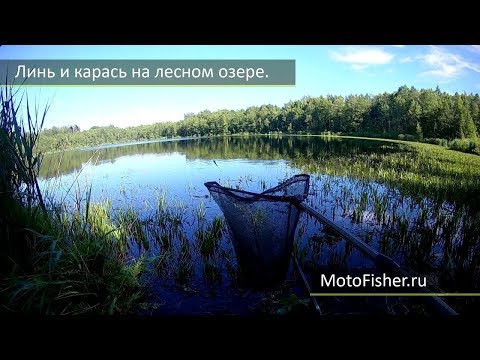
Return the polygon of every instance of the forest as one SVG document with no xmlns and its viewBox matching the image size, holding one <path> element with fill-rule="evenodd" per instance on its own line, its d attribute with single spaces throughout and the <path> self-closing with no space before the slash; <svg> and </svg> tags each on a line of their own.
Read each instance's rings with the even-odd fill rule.
<svg viewBox="0 0 480 360">
<path fill-rule="evenodd" d="M 480 143 L 478 139 L 480 124 L 480 96 L 476 94 L 449 94 L 438 89 L 417 89 L 413 87 L 402 86 L 396 92 L 373 95 L 363 95 L 306 97 L 286 103 L 281 107 L 274 105 L 253 106 L 246 109 L 236 110 L 202 111 L 198 113 L 187 113 L 181 121 L 160 123 L 124 128 L 119 128 L 112 125 L 104 127 L 95 126 L 82 132 L 78 125 L 48 128 L 42 131 L 36 151 L 49 152 L 105 144 L 175 137 L 189 137 L 240 134 L 328 134 L 378 137 L 431 143 L 446 146 L 455 150 L 480 154 Z M 143 119 L 132 119 L 133 123 Z"/>
</svg>

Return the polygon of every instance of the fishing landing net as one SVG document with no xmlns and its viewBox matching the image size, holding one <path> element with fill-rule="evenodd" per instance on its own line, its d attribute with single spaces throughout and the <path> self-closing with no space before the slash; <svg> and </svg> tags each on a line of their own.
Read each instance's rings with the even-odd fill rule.
<svg viewBox="0 0 480 360">
<path fill-rule="evenodd" d="M 275 187 L 260 193 L 255 193 L 221 186 L 216 182 L 210 182 L 204 183 L 211 195 L 222 211 L 225 217 L 241 273 L 250 284 L 256 286 L 267 286 L 283 279 L 287 272 L 293 247 L 294 235 L 301 211 L 296 205 L 308 197 L 310 176 L 301 174 L 294 176 Z"/>
</svg>

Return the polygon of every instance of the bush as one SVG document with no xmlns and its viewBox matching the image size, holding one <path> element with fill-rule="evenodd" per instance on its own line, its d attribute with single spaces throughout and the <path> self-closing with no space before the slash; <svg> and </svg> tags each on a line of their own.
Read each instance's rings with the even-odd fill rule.
<svg viewBox="0 0 480 360">
<path fill-rule="evenodd" d="M 412 141 L 417 141 L 417 136 L 408 134 L 399 134 L 398 137 L 399 140 Z"/>
<path fill-rule="evenodd" d="M 455 139 L 451 141 L 448 145 L 449 149 L 468 153 L 472 153 L 480 155 L 480 142 L 479 140 L 475 138 L 476 139 Z"/>
<path fill-rule="evenodd" d="M 448 145 L 448 140 L 441 138 L 426 138 L 425 140 L 424 138 L 424 142 L 431 144 L 443 146 L 447 147 Z"/>
</svg>

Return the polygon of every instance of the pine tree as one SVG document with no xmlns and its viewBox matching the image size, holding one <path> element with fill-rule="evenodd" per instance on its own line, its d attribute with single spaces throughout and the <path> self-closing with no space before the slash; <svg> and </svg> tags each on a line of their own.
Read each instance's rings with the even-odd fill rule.
<svg viewBox="0 0 480 360">
<path fill-rule="evenodd" d="M 419 122 L 417 122 L 416 127 L 416 137 L 417 141 L 423 141 L 423 133 L 422 128 Z"/>
<path fill-rule="evenodd" d="M 463 131 L 464 137 L 474 139 L 476 138 L 476 127 L 470 114 L 465 108 L 464 111 L 462 115 L 463 119 L 462 123 L 464 127 Z"/>
<path fill-rule="evenodd" d="M 458 93 L 456 93 L 455 96 L 455 119 L 457 123 L 458 127 L 457 128 L 456 137 L 463 139 L 463 138 L 467 137 L 466 134 L 466 125 L 465 108 L 462 99 Z"/>
</svg>

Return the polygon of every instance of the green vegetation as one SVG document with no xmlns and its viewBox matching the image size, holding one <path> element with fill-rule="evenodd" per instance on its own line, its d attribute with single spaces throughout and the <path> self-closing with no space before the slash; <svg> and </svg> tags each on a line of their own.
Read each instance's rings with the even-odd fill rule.
<svg viewBox="0 0 480 360">
<path fill-rule="evenodd" d="M 33 110 L 41 117 L 31 118 L 32 111 L 27 101 L 26 119 L 18 119 L 19 95 L 7 86 L 0 90 L 1 109 L 0 120 L 0 285 L 1 311 L 43 314 L 68 314 L 91 313 L 109 314 L 130 312 L 141 296 L 139 277 L 142 267 L 142 259 L 130 260 L 125 256 L 120 239 L 125 230 L 113 224 L 108 214 L 103 208 L 90 203 L 88 199 L 85 205 L 69 211 L 62 206 L 47 206 L 39 187 L 37 177 L 41 161 L 41 155 L 36 155 L 33 151 L 48 108 L 43 113 Z"/>
<path fill-rule="evenodd" d="M 450 151 L 442 147 L 423 143 L 412 143 L 397 141 L 389 141 L 382 145 L 383 151 L 369 152 L 364 151 L 346 155 L 330 153 L 323 156 L 321 162 L 309 162 L 300 158 L 293 162 L 302 168 L 305 172 L 332 175 L 347 176 L 359 179 L 373 180 L 393 186 L 400 189 L 404 195 L 408 195 L 420 199 L 426 197 L 441 202 L 446 200 L 460 205 L 478 209 L 478 203 L 476 199 L 480 198 L 480 157 L 472 154 L 466 154 Z"/>
<path fill-rule="evenodd" d="M 271 105 L 255 106 L 240 110 L 203 111 L 197 114 L 185 114 L 184 120 L 177 122 L 160 123 L 123 129 L 112 126 L 106 127 L 95 127 L 83 132 L 76 126 L 43 130 L 38 146 L 38 151 L 44 152 L 131 141 L 153 140 L 162 138 L 240 134 L 336 134 L 391 138 L 413 141 L 422 141 L 449 146 L 453 149 L 480 154 L 480 141 L 477 136 L 480 125 L 480 98 L 478 94 L 473 95 L 459 94 L 451 95 L 436 89 L 419 90 L 403 86 L 393 93 L 385 93 L 374 96 L 368 95 L 305 97 L 300 100 L 290 101 L 282 107 Z M 461 139 L 468 142 L 468 146 L 461 145 L 453 139 Z"/>
</svg>

